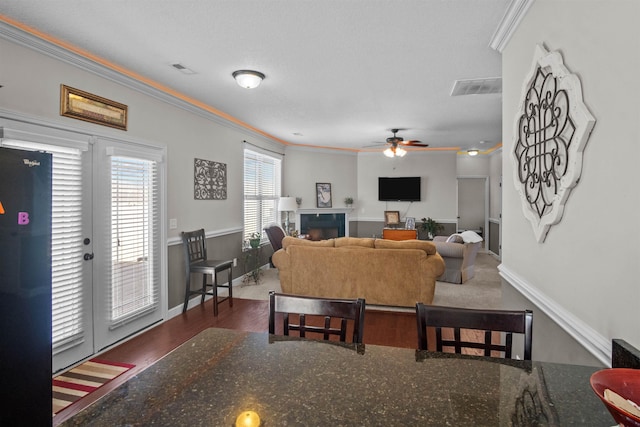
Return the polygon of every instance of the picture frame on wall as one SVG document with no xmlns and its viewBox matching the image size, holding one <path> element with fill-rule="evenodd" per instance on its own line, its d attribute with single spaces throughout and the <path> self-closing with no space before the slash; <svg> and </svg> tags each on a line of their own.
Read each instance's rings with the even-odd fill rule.
<svg viewBox="0 0 640 427">
<path fill-rule="evenodd" d="M 384 214 L 385 222 L 385 226 L 389 226 L 392 225 L 394 226 L 399 224 L 400 222 L 400 218 L 399 211 L 385 211 Z"/>
<path fill-rule="evenodd" d="M 316 190 L 317 208 L 332 208 L 332 203 L 331 184 L 329 183 L 316 183 Z"/>
<path fill-rule="evenodd" d="M 405 228 L 411 230 L 415 230 L 415 218 L 413 217 L 406 217 L 405 222 Z"/>
<path fill-rule="evenodd" d="M 60 115 L 72 118 L 127 131 L 128 106 L 75 88 L 62 84 L 60 95 Z"/>
</svg>

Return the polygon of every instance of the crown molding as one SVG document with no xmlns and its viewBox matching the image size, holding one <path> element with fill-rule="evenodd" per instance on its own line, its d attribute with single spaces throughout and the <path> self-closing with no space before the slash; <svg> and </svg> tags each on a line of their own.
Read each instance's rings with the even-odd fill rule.
<svg viewBox="0 0 640 427">
<path fill-rule="evenodd" d="M 515 32 L 524 16 L 535 0 L 512 0 L 508 7 L 506 12 L 490 40 L 489 47 L 501 53 L 504 49 Z"/>
<path fill-rule="evenodd" d="M 196 115 L 224 126 L 265 141 L 273 142 L 274 141 L 257 132 L 233 122 L 213 113 L 138 80 L 83 56 L 55 44 L 8 23 L 0 20 L 0 37 L 43 54 L 111 81 Z"/>
</svg>

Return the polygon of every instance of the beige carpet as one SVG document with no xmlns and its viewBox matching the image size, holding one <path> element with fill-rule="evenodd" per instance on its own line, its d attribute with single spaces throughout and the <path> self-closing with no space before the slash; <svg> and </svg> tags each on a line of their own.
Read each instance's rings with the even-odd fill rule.
<svg viewBox="0 0 640 427">
<path fill-rule="evenodd" d="M 433 305 L 437 305 L 476 308 L 500 308 L 501 300 L 501 283 L 498 273 L 497 267 L 499 263 L 494 257 L 486 253 L 479 253 L 476 260 L 475 269 L 475 277 L 464 284 L 454 284 L 443 282 L 437 282 Z M 281 291 L 277 269 L 264 269 L 259 284 L 249 283 L 241 283 L 233 286 L 233 294 L 235 298 L 262 300 L 267 300 L 269 290 Z M 227 290 L 220 290 L 221 295 Z"/>
</svg>

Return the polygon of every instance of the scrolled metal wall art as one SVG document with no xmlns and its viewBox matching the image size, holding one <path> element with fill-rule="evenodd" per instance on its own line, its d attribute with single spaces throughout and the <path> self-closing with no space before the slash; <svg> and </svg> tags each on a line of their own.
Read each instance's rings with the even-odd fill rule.
<svg viewBox="0 0 640 427">
<path fill-rule="evenodd" d="M 520 109 L 516 117 L 513 157 L 515 161 L 514 175 L 516 188 L 521 197 L 524 214 L 532 224 L 537 241 L 543 242 L 551 226 L 558 223 L 562 217 L 565 205 L 571 190 L 578 182 L 581 174 L 583 151 L 595 121 L 583 101 L 580 79 L 570 72 L 563 63 L 561 54 L 556 51 L 549 53 L 543 46 L 537 45 L 532 67 L 523 87 Z"/>
</svg>

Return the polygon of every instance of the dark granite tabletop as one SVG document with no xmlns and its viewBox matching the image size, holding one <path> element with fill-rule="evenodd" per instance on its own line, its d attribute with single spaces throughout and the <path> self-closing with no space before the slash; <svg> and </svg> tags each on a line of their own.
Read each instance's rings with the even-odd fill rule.
<svg viewBox="0 0 640 427">
<path fill-rule="evenodd" d="M 66 422 L 62 426 L 232 426 L 243 411 L 251 410 L 258 413 L 264 426 L 500 426 L 504 425 L 613 426 L 615 422 L 590 388 L 589 377 L 597 368 L 569 365 L 518 361 L 418 352 L 407 349 L 369 345 L 359 352 L 352 346 L 297 339 L 274 339 L 265 333 L 250 333 L 212 328 L 201 333 Z"/>
</svg>

